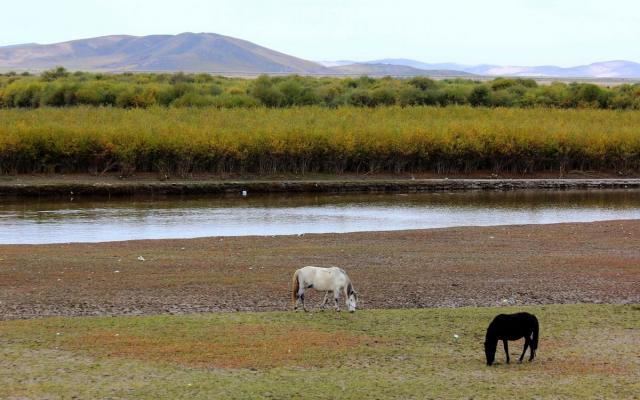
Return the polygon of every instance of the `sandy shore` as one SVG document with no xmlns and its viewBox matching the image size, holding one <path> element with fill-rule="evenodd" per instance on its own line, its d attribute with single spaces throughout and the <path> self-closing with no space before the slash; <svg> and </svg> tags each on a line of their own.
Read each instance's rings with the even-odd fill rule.
<svg viewBox="0 0 640 400">
<path fill-rule="evenodd" d="M 289 285 L 292 271 L 303 265 L 339 265 L 348 271 L 361 295 L 363 308 L 446 307 L 565 303 L 640 303 L 640 221 L 613 221 L 592 223 L 456 228 L 426 230 L 268 237 L 251 237 L 134 241 L 91 244 L 0 245 L 0 319 L 7 319 L 59 315 L 116 315 L 248 310 L 284 310 L 290 307 Z M 310 295 L 311 304 L 318 305 L 321 295 Z"/>
</svg>

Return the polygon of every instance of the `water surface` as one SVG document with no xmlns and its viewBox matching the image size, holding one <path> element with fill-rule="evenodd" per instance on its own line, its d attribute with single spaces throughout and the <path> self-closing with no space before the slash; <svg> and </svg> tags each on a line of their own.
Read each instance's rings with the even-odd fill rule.
<svg viewBox="0 0 640 400">
<path fill-rule="evenodd" d="M 225 197 L 137 198 L 91 201 L 39 201 L 35 200 L 11 201 L 0 201 L 0 243 L 7 244 L 115 241 L 137 239 L 188 238 L 210 236 L 280 235 L 289 234 L 417 229 L 462 226 L 484 226 L 514 224 L 543 224 L 563 222 L 584 222 L 621 219 L 640 219 L 640 190 L 551 191 L 428 193 L 404 195 L 396 194 L 318 195 Z"/>
</svg>

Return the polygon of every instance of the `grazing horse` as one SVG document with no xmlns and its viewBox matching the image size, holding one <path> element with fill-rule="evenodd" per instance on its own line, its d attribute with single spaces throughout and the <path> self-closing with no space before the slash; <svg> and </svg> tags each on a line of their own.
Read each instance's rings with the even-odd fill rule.
<svg viewBox="0 0 640 400">
<path fill-rule="evenodd" d="M 292 278 L 292 298 L 294 310 L 298 310 L 298 302 L 301 302 L 303 310 L 307 311 L 305 306 L 304 295 L 306 289 L 313 289 L 326 292 L 322 306 L 324 310 L 329 298 L 329 294 L 332 293 L 334 299 L 336 311 L 340 311 L 338 300 L 341 292 L 345 294 L 345 302 L 349 312 L 354 312 L 357 305 L 357 294 L 350 279 L 343 269 L 336 267 L 325 268 L 312 266 L 306 266 L 295 271 Z"/>
<path fill-rule="evenodd" d="M 525 341 L 524 348 L 519 360 L 521 363 L 528 347 L 530 347 L 530 356 L 529 361 L 533 361 L 538 345 L 539 326 L 537 318 L 534 315 L 524 312 L 512 314 L 501 314 L 495 317 L 488 327 L 484 344 L 487 365 L 492 365 L 495 359 L 496 348 L 499 340 L 503 341 L 504 348 L 506 355 L 506 363 L 510 361 L 507 341 L 520 339 L 524 337 Z"/>
</svg>

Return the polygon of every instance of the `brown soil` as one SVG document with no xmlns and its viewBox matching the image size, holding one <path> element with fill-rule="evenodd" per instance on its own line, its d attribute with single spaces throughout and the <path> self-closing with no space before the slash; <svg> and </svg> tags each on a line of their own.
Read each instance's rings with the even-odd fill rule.
<svg viewBox="0 0 640 400">
<path fill-rule="evenodd" d="M 446 307 L 562 303 L 640 303 L 640 221 L 614 221 L 595 223 L 458 228 L 408 231 L 266 237 L 214 238 L 117 242 L 93 244 L 0 245 L 0 319 L 27 318 L 55 315 L 105 315 L 175 313 L 246 310 L 285 310 L 291 308 L 290 291 L 291 274 L 296 268 L 306 265 L 338 265 L 347 270 L 360 294 L 362 308 Z M 321 294 L 314 293 L 307 298 L 315 308 L 321 302 Z"/>
<path fill-rule="evenodd" d="M 138 172 L 131 176 L 123 178 L 117 173 L 107 173 L 98 175 L 77 173 L 71 174 L 32 174 L 0 175 L 0 182 L 10 183 L 37 184 L 57 182 L 63 183 L 136 182 L 211 181 L 287 181 L 294 180 L 333 181 L 346 181 L 357 180 L 366 181 L 389 180 L 424 179 L 575 179 L 601 179 L 640 178 L 638 174 L 631 173 L 623 175 L 615 171 L 586 171 L 572 170 L 561 174 L 557 171 L 543 171 L 525 174 L 513 173 L 507 171 L 497 174 L 491 171 L 475 171 L 468 173 L 455 172 L 444 174 L 439 174 L 427 172 L 394 174 L 388 173 L 366 173 L 362 174 L 346 173 L 340 175 L 311 173 L 303 175 L 295 174 L 260 175 L 250 174 L 223 174 L 197 173 L 191 174 L 187 177 L 169 176 L 148 172 Z"/>
<path fill-rule="evenodd" d="M 84 175 L 34 175 L 0 176 L 0 197 L 42 197 L 46 196 L 72 198 L 99 196 L 164 195 L 238 194 L 245 189 L 252 193 L 324 193 L 363 192 L 420 192 L 464 190 L 564 189 L 621 188 L 640 188 L 640 179 L 636 176 L 622 176 L 612 173 L 571 171 L 561 176 L 553 173 L 541 173 L 524 175 L 506 174 L 496 174 L 481 171 L 471 174 L 452 174 L 447 176 L 431 174 L 397 175 L 326 175 L 310 174 L 302 176 L 288 175 L 269 176 L 197 175 L 184 179 L 173 177 L 162 179 L 156 174 L 141 174 L 121 180 L 115 175 L 98 176 Z"/>
</svg>

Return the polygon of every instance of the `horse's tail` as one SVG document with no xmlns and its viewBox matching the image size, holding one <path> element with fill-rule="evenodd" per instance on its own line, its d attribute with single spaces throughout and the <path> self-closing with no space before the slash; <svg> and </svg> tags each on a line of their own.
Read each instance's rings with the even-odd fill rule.
<svg viewBox="0 0 640 400">
<path fill-rule="evenodd" d="M 538 321 L 536 317 L 534 317 L 533 320 L 533 328 L 532 339 L 531 344 L 532 352 L 535 356 L 535 351 L 536 351 L 538 347 L 539 331 L 539 325 Z"/>
<path fill-rule="evenodd" d="M 299 290 L 300 284 L 299 286 L 299 281 L 298 276 L 299 270 L 296 270 L 293 275 L 292 280 L 292 301 L 294 309 L 296 307 L 297 299 L 297 294 Z"/>
</svg>

